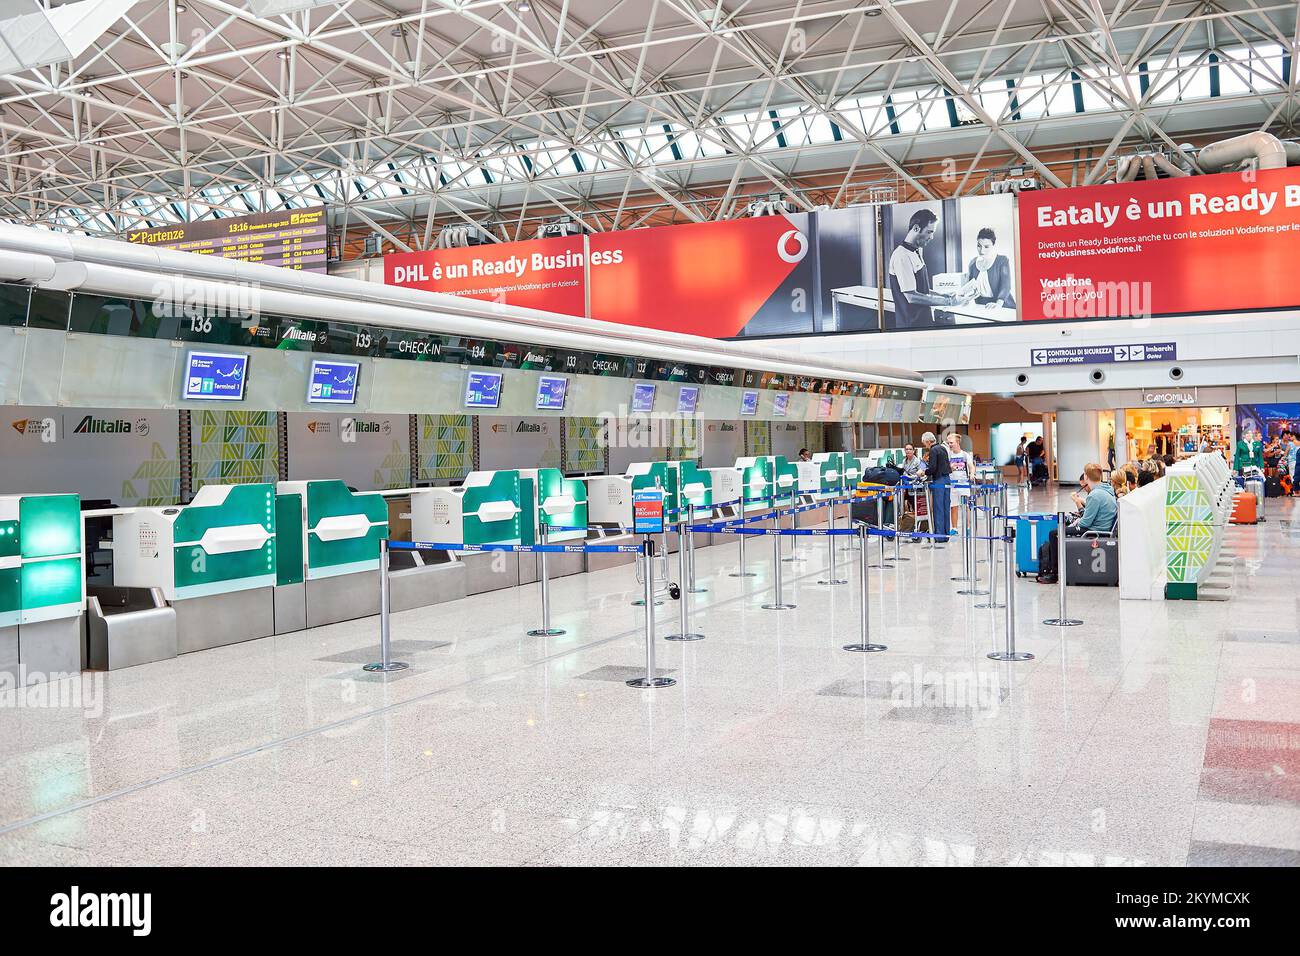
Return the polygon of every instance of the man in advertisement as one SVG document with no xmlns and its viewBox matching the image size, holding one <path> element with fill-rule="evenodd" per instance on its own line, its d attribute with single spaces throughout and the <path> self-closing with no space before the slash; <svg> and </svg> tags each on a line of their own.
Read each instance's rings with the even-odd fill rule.
<svg viewBox="0 0 1300 956">
<path fill-rule="evenodd" d="M 930 275 L 922 251 L 935 237 L 938 217 L 931 209 L 920 209 L 911 216 L 906 234 L 891 253 L 888 270 L 894 313 L 894 328 L 907 329 L 934 327 L 937 323 L 932 306 L 954 305 L 958 301 L 954 296 L 933 292 Z"/>
</svg>

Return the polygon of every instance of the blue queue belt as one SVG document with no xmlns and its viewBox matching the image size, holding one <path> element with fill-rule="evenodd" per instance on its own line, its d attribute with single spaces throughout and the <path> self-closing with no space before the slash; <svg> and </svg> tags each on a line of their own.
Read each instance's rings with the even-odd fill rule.
<svg viewBox="0 0 1300 956">
<path fill-rule="evenodd" d="M 483 552 L 556 553 L 642 553 L 645 545 L 608 545 L 566 544 L 526 545 L 500 544 L 478 544 L 435 542 L 414 542 L 389 540 L 387 548 L 391 551 L 438 551 Z"/>
</svg>

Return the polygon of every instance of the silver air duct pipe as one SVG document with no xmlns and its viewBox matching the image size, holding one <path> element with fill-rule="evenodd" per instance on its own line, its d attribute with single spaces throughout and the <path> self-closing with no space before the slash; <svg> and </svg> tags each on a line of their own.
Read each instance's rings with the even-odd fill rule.
<svg viewBox="0 0 1300 956">
<path fill-rule="evenodd" d="M 34 283 L 48 282 L 54 276 L 57 263 L 51 257 L 7 250 L 1 250 L 0 255 L 0 280 L 11 282 Z"/>
<path fill-rule="evenodd" d="M 347 301 L 295 291 L 252 286 L 240 290 L 240 303 L 257 314 L 288 314 L 306 318 L 437 332 L 474 339 L 523 340 L 535 345 L 588 351 L 594 345 L 589 335 L 565 330 L 533 326 L 522 331 L 518 322 L 496 318 L 432 314 L 427 310 L 362 301 Z M 48 288 L 176 303 L 181 307 L 208 304 L 218 306 L 231 298 L 230 285 L 216 281 L 91 263 L 59 262 Z M 636 357 L 648 357 L 673 362 L 730 367 L 745 362 L 751 357 L 721 342 L 690 336 L 675 336 L 684 345 L 634 345 L 614 339 L 599 348 Z M 830 377 L 914 388 L 925 386 L 916 380 L 867 374 L 860 370 L 848 372 L 783 360 L 757 362 L 764 370 L 808 378 Z M 711 348 L 693 348 L 695 342 L 707 343 Z"/>
<path fill-rule="evenodd" d="M 652 347 L 685 348 L 714 353 L 713 364 L 746 363 L 773 369 L 790 364 L 786 354 L 742 343 L 636 327 L 459 297 L 454 295 L 413 290 L 356 279 L 322 275 L 138 245 L 121 241 L 57 233 L 0 223 L 0 248 L 42 253 L 56 260 L 142 270 L 164 278 L 169 275 L 192 276 L 220 282 L 236 282 L 260 289 L 271 289 L 345 301 L 349 308 L 359 303 L 398 307 L 425 312 L 425 320 L 415 327 L 438 331 L 429 321 L 441 322 L 443 318 L 491 319 L 511 326 L 497 335 L 506 340 L 520 337 L 537 339 L 536 330 L 545 329 L 582 335 L 587 350 L 606 347 L 613 351 L 633 351 L 654 354 Z M 857 380 L 891 379 L 915 387 L 924 385 L 923 376 L 910 370 L 878 365 L 851 365 L 818 359 L 819 372 L 800 373 Z"/>
</svg>

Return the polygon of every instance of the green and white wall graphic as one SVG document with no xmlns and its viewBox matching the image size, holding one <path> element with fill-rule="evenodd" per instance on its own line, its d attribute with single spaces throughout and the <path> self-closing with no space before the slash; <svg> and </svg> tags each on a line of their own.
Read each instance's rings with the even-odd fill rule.
<svg viewBox="0 0 1300 956">
<path fill-rule="evenodd" d="M 195 492 L 207 483 L 232 484 L 256 482 L 275 482 L 278 476 L 279 450 L 276 413 L 267 411 L 219 410 L 202 409 L 191 413 L 191 431 L 193 486 Z"/>
</svg>

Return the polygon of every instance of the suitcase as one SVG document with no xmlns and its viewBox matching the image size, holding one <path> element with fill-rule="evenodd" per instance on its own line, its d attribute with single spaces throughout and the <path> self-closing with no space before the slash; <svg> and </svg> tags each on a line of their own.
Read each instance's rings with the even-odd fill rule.
<svg viewBox="0 0 1300 956">
<path fill-rule="evenodd" d="M 1256 510 L 1260 520 L 1263 520 L 1265 508 L 1265 480 L 1261 477 L 1251 477 L 1246 479 L 1245 486 L 1246 491 L 1252 493 L 1256 499 Z"/>
<path fill-rule="evenodd" d="M 1257 500 L 1253 492 L 1247 491 L 1235 492 L 1233 498 L 1233 507 L 1229 523 L 1236 524 L 1256 524 L 1258 519 L 1257 512 Z"/>
<path fill-rule="evenodd" d="M 1041 545 L 1047 541 L 1050 534 L 1058 525 L 1056 516 L 1046 516 L 1040 520 L 1031 520 L 1025 517 L 1016 517 L 1015 526 L 1016 572 L 1018 576 L 1035 575 L 1039 572 L 1038 552 Z"/>
<path fill-rule="evenodd" d="M 1090 538 L 1085 537 L 1067 539 L 1065 579 L 1067 585 L 1118 586 L 1119 581 L 1118 574 L 1118 538 Z"/>
<path fill-rule="evenodd" d="M 1265 493 L 1266 497 L 1279 497 L 1283 494 L 1280 476 L 1274 475 L 1266 479 L 1265 484 Z"/>
</svg>

